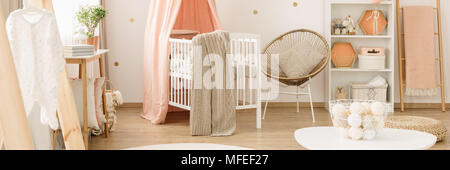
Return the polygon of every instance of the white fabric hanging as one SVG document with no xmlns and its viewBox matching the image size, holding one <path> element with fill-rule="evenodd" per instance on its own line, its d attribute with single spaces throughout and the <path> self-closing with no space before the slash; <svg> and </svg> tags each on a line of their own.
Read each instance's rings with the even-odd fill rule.
<svg viewBox="0 0 450 170">
<path fill-rule="evenodd" d="M 49 11 L 33 8 L 25 9 L 14 11 L 7 20 L 7 31 L 20 84 L 26 112 L 28 116 L 35 113 L 30 113 L 36 105 L 40 106 L 41 123 L 48 125 L 53 129 L 58 129 L 58 121 L 56 114 L 58 103 L 58 82 L 59 74 L 64 70 L 65 62 L 63 55 L 64 50 L 58 29 L 55 16 Z"/>
</svg>

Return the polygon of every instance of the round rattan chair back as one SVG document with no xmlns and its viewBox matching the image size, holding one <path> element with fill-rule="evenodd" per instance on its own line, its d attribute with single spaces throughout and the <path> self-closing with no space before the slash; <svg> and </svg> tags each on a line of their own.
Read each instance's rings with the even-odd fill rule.
<svg viewBox="0 0 450 170">
<path fill-rule="evenodd" d="M 326 68 L 331 56 L 330 47 L 327 41 L 319 34 L 313 31 L 305 29 L 300 29 L 285 33 L 269 43 L 263 51 L 264 56 L 263 61 L 263 72 L 269 77 L 277 80 L 289 86 L 300 86 L 307 82 L 312 78 L 317 75 Z M 301 45 L 307 45 L 314 50 L 319 53 L 323 55 L 324 57 L 319 64 L 315 66 L 313 70 L 309 74 L 296 77 L 287 77 L 286 74 L 281 71 L 281 68 L 271 68 L 271 56 L 277 54 L 283 51 L 300 46 Z M 272 75 L 271 73 L 277 73 L 276 75 Z M 300 57 L 306 57 L 304 56 L 297 56 Z"/>
</svg>

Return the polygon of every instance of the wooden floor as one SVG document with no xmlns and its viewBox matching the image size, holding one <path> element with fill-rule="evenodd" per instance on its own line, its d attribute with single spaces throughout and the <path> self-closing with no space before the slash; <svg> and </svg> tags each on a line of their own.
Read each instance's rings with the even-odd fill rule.
<svg viewBox="0 0 450 170">
<path fill-rule="evenodd" d="M 317 122 L 313 124 L 310 110 L 305 108 L 298 114 L 295 108 L 269 108 L 267 117 L 263 122 L 263 127 L 260 131 L 256 129 L 256 118 L 254 110 L 246 111 L 239 111 L 237 115 L 237 128 L 235 135 L 227 137 L 191 137 L 189 131 L 189 112 L 168 113 L 166 124 L 162 125 L 152 125 L 147 121 L 140 118 L 141 108 L 120 108 L 118 115 L 118 124 L 115 132 L 111 133 L 110 138 L 106 139 L 102 136 L 92 138 L 90 142 L 90 149 L 95 150 L 115 150 L 150 145 L 176 143 L 209 143 L 231 145 L 263 150 L 302 150 L 303 148 L 297 144 L 294 138 L 294 133 L 296 129 L 314 126 L 331 126 L 329 114 L 325 109 L 320 108 L 316 109 L 316 118 Z M 432 110 L 428 109 L 415 109 L 402 113 L 394 113 L 397 115 L 409 115 L 430 117 L 444 121 L 448 129 L 450 129 L 450 112 L 443 113 L 436 109 Z M 446 141 L 437 144 L 431 149 L 446 149 L 450 150 L 450 139 L 448 136 Z"/>
</svg>

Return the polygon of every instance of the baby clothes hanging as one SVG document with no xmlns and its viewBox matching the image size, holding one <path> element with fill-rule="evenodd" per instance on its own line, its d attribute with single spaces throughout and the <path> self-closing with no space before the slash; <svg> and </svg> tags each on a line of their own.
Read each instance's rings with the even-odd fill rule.
<svg viewBox="0 0 450 170">
<path fill-rule="evenodd" d="M 58 129 L 58 121 L 56 114 L 58 103 L 58 80 L 59 74 L 65 69 L 65 61 L 63 55 L 63 46 L 59 34 L 55 16 L 49 11 L 34 8 L 25 9 L 14 11 L 7 20 L 7 31 L 19 80 L 21 90 L 26 112 L 28 116 L 39 113 L 31 113 L 34 106 L 38 105 L 41 109 L 40 111 L 42 124 L 48 125 L 53 129 Z"/>
</svg>

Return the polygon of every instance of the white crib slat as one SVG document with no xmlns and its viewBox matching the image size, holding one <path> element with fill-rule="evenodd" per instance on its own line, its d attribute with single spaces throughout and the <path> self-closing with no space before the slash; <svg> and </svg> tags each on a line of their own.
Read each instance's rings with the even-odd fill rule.
<svg viewBox="0 0 450 170">
<path fill-rule="evenodd" d="M 247 43 L 245 41 L 241 41 L 241 42 L 243 49 L 242 68 L 243 74 L 242 72 L 243 88 L 243 104 L 245 107 L 247 99 L 246 98 L 247 91 L 245 90 L 247 89 L 246 86 L 246 63 L 248 50 L 247 47 Z"/>
<path fill-rule="evenodd" d="M 187 92 L 188 93 L 187 96 L 187 106 L 191 107 L 191 103 L 190 98 L 192 93 L 191 90 L 191 79 L 193 79 L 193 71 L 188 71 L 193 69 L 193 67 L 191 67 L 191 62 L 190 62 L 193 57 L 193 51 L 192 44 L 190 44 L 189 49 L 189 56 L 187 60 L 188 62 L 187 74 L 190 79 L 188 79 Z"/>
<path fill-rule="evenodd" d="M 242 92 L 243 87 L 242 86 L 243 84 L 241 76 L 242 74 L 242 66 L 243 56 L 243 52 L 242 43 L 239 41 L 237 41 L 237 42 L 239 49 L 239 61 L 238 72 L 239 86 L 240 95 L 239 96 L 242 102 L 242 98 L 243 96 L 242 94 L 243 90 Z"/>
<path fill-rule="evenodd" d="M 177 90 L 178 94 L 177 95 L 178 99 L 177 102 L 178 104 L 182 104 L 181 101 L 181 80 L 180 76 L 181 68 L 181 62 L 183 55 L 183 44 L 184 43 L 180 42 L 180 55 L 178 59 L 178 63 L 177 76 Z"/>
<path fill-rule="evenodd" d="M 177 53 L 177 43 L 175 40 L 173 43 L 174 50 L 173 53 L 174 51 L 174 56 L 172 58 L 172 63 L 173 61 L 172 68 L 173 66 L 172 75 L 172 89 L 173 93 L 171 99 L 172 97 L 172 102 L 175 103 L 176 93 L 176 75 L 175 77 L 176 71 L 176 58 L 178 54 Z"/>
<path fill-rule="evenodd" d="M 177 89 L 176 82 L 177 84 L 177 70 L 178 65 L 177 60 L 179 56 L 179 51 L 178 42 L 176 42 L 174 43 L 175 49 L 175 54 L 176 54 L 173 60 L 174 60 L 174 67 L 173 74 L 174 80 L 173 85 L 174 83 L 173 87 L 174 86 L 173 102 L 176 103 Z"/>
<path fill-rule="evenodd" d="M 180 96 L 179 104 L 183 105 L 183 96 L 182 81 L 183 83 L 182 74 L 183 72 L 182 71 L 183 67 L 181 61 L 183 61 L 185 50 L 185 46 L 184 48 L 185 43 L 183 43 L 185 42 L 181 43 L 181 51 L 182 55 L 180 57 L 180 62 L 179 77 L 180 77 L 179 84 L 180 85 L 179 88 L 179 93 L 180 91 L 179 98 Z"/>
<path fill-rule="evenodd" d="M 182 105 L 186 105 L 185 100 L 186 102 L 185 95 L 185 86 L 186 88 L 185 81 L 186 80 L 185 73 L 185 66 L 183 63 L 181 67 L 182 75 L 182 85 L 183 83 L 181 90 L 182 90 L 181 95 L 182 93 Z M 187 43 L 184 43 L 183 46 L 183 62 L 184 62 L 187 56 L 186 57 L 187 53 Z"/>
<path fill-rule="evenodd" d="M 175 72 L 174 72 L 176 77 L 175 78 L 175 103 L 178 104 L 179 104 L 178 101 L 178 78 L 179 62 L 178 64 L 180 54 L 180 44 L 178 41 L 176 45 L 177 47 L 177 54 L 179 54 L 179 55 L 176 56 L 175 61 L 176 61 Z"/>
<path fill-rule="evenodd" d="M 239 106 L 240 87 L 239 71 L 240 65 L 240 49 L 239 45 L 236 40 L 234 42 L 236 46 L 235 57 L 237 59 L 236 64 L 236 72 L 237 70 L 236 77 L 237 75 L 236 80 L 236 89 L 237 93 L 236 98 L 237 96 L 236 103 L 237 101 L 237 106 Z"/>
<path fill-rule="evenodd" d="M 249 86 L 248 90 L 250 91 L 250 95 L 249 97 L 250 101 L 249 104 L 253 104 L 253 82 L 252 77 L 253 73 L 252 60 L 250 58 L 252 57 L 251 50 L 253 50 L 249 48 L 251 48 L 251 42 L 248 42 L 247 48 L 248 52 L 247 61 L 248 59 L 247 63 L 249 71 L 248 69 L 248 71 L 249 77 L 247 78 L 249 82 L 248 81 L 249 85 Z"/>
<path fill-rule="evenodd" d="M 172 100 L 173 94 L 173 73 L 172 75 L 173 69 L 173 60 L 174 54 L 173 50 L 174 51 L 173 43 L 174 42 L 170 41 L 170 59 L 171 57 L 170 65 L 170 69 L 169 73 L 170 79 L 170 93 L 169 100 L 170 102 L 174 101 Z"/>
</svg>

